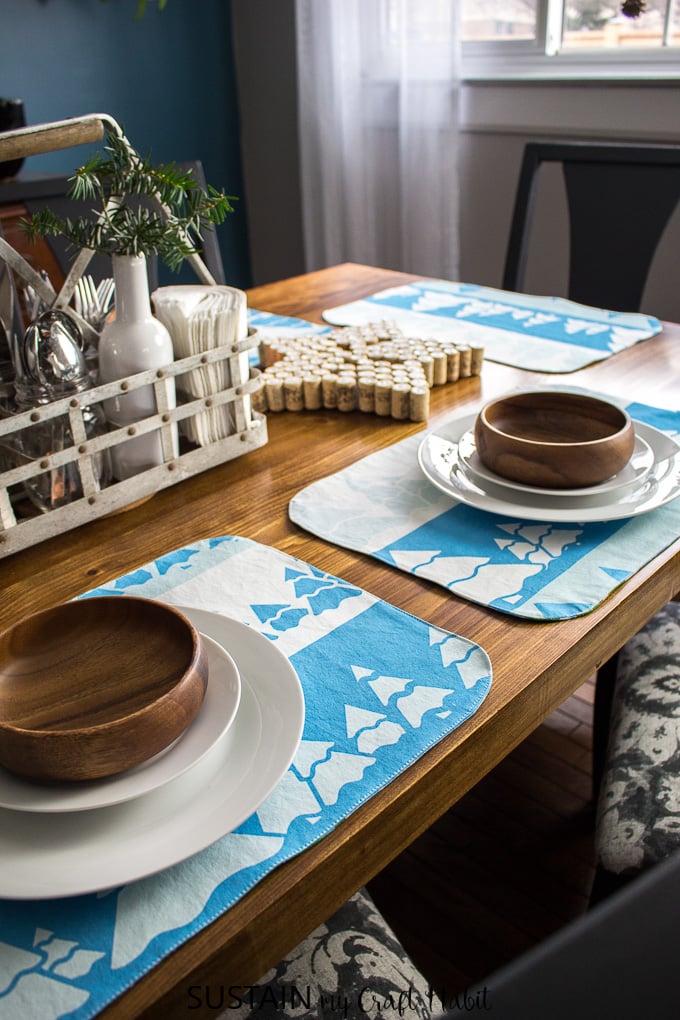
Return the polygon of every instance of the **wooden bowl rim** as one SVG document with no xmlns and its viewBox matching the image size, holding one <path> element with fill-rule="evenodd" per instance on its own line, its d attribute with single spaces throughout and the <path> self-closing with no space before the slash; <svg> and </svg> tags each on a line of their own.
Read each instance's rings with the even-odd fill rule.
<svg viewBox="0 0 680 1020">
<path fill-rule="evenodd" d="M 612 441 L 626 433 L 632 427 L 632 420 L 627 411 L 616 404 L 598 396 L 565 391 L 529 390 L 506 395 L 495 399 L 486 404 L 479 413 L 479 417 L 487 429 L 496 435 L 518 443 L 536 447 L 556 448 L 565 447 L 584 447 L 598 445 Z M 617 431 L 602 437 L 590 440 L 550 440 L 528 439 L 511 432 L 505 432 L 487 419 L 487 411 L 491 410 L 501 404 L 520 396 L 548 396 L 561 398 L 578 397 L 614 410 L 622 417 L 623 423 Z"/>
<path fill-rule="evenodd" d="M 89 726 L 66 729 L 32 729 L 5 722 L 0 715 L 0 730 L 20 736 L 33 737 L 46 740 L 53 739 L 71 739 L 75 736 L 88 736 L 102 732 L 111 733 L 132 723 L 144 715 L 150 714 L 152 710 L 164 701 L 169 700 L 181 685 L 191 680 L 191 675 L 199 663 L 202 651 L 200 632 L 182 612 L 172 605 L 150 598 L 139 596 L 108 595 L 77 599 L 56 605 L 26 616 L 10 627 L 0 632 L 0 641 L 16 628 L 62 608 L 77 606 L 82 602 L 111 601 L 125 599 L 129 602 L 142 603 L 166 610 L 180 620 L 192 636 L 192 654 L 182 674 L 171 687 L 162 694 L 142 707 L 119 718 L 107 722 Z"/>
</svg>

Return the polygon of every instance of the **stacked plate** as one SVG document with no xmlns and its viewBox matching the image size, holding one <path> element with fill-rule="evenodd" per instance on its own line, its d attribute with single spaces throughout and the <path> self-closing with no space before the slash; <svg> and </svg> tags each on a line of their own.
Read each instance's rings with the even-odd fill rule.
<svg viewBox="0 0 680 1020">
<path fill-rule="evenodd" d="M 21 899 L 62 897 L 103 890 L 150 875 L 188 858 L 226 835 L 256 811 L 286 772 L 300 743 L 304 721 L 304 700 L 299 679 L 286 657 L 259 632 L 219 614 L 181 607 L 181 611 L 201 633 L 208 654 L 209 676 L 207 693 L 199 713 L 184 734 L 166 750 L 138 767 L 108 779 L 74 783 L 41 783 L 21 778 L 0 767 L 0 898 Z"/>
<path fill-rule="evenodd" d="M 418 453 L 419 464 L 426 477 L 442 491 L 457 501 L 491 513 L 531 520 L 573 523 L 608 521 L 637 516 L 665 504 L 680 494 L 680 445 L 659 430 L 634 419 L 635 445 L 631 459 L 620 472 L 600 484 L 580 489 L 553 489 L 533 487 L 501 477 L 484 466 L 475 449 L 474 429 L 475 413 L 448 422 L 428 434 L 421 443 Z"/>
</svg>

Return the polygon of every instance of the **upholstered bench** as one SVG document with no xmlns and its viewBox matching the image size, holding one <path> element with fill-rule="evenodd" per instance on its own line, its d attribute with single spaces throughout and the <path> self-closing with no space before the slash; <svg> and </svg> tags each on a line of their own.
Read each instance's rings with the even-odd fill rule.
<svg viewBox="0 0 680 1020">
<path fill-rule="evenodd" d="M 260 980 L 257 985 L 242 989 L 241 1003 L 219 1015 L 224 1018 L 275 1017 L 284 1020 L 320 1020 L 324 1018 L 355 1017 L 408 1016 L 410 1020 L 429 1020 L 431 1013 L 428 984 L 411 962 L 399 940 L 380 913 L 365 889 L 361 889 L 328 920 L 315 930 Z"/>
<path fill-rule="evenodd" d="M 595 838 L 598 868 L 593 899 L 599 899 L 643 870 L 667 857 L 680 846 L 680 602 L 670 602 L 639 632 L 619 652 L 606 756 L 604 760 L 598 800 Z"/>
</svg>

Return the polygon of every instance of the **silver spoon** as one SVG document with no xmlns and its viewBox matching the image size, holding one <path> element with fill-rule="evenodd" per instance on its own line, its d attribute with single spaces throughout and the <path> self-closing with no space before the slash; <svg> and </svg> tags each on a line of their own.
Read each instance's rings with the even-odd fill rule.
<svg viewBox="0 0 680 1020">
<path fill-rule="evenodd" d="M 78 327 L 68 314 L 59 310 L 50 310 L 39 316 L 27 329 L 24 337 L 22 358 L 29 380 L 50 389 L 79 388 L 88 380 L 88 372 L 82 349 L 82 335 Z"/>
</svg>

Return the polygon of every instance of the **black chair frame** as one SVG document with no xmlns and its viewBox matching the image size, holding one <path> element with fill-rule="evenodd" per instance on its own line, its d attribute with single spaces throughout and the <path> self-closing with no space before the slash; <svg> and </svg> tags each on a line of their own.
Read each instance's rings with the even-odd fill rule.
<svg viewBox="0 0 680 1020">
<path fill-rule="evenodd" d="M 566 187 L 570 233 L 569 280 L 567 297 L 580 303 L 622 311 L 639 311 L 651 263 L 662 235 L 680 199 L 680 146 L 668 146 L 539 142 L 526 145 L 519 178 L 504 271 L 503 288 L 512 291 L 522 291 L 526 271 L 539 167 L 546 162 L 561 163 Z"/>
<path fill-rule="evenodd" d="M 469 1001 L 480 1002 L 495 1020 L 596 1020 L 606 1017 L 653 1017 L 657 1020 L 674 1020 L 680 1010 L 680 988 L 677 975 L 677 917 L 680 904 L 680 854 L 676 854 L 636 879 L 628 886 L 498 972 L 469 994 Z"/>
</svg>

